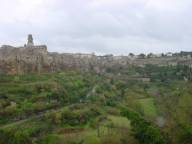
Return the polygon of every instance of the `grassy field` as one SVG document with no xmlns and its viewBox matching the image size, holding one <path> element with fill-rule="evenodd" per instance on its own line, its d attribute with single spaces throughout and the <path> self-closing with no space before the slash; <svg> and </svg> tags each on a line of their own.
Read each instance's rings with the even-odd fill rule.
<svg viewBox="0 0 192 144">
<path fill-rule="evenodd" d="M 115 116 L 112 115 L 108 116 L 109 120 L 111 120 L 114 125 L 114 126 L 119 127 L 130 128 L 130 122 L 127 118 L 119 116 Z"/>
<path fill-rule="evenodd" d="M 154 99 L 152 98 L 143 98 L 145 99 L 140 99 L 139 101 L 141 105 L 141 107 L 143 110 L 145 116 L 152 117 L 156 117 L 157 115 L 157 111 L 156 107 L 154 103 Z"/>
<path fill-rule="evenodd" d="M 79 143 L 88 144 L 104 144 L 109 142 L 112 143 L 116 144 L 121 143 L 121 139 L 126 139 L 127 135 L 129 134 L 130 128 L 130 123 L 128 119 L 124 117 L 119 116 L 109 115 L 104 123 L 103 122 L 99 124 L 99 129 L 98 127 L 94 128 L 90 128 L 89 126 L 81 127 L 68 127 L 58 128 L 53 131 L 52 134 L 47 135 L 44 139 L 43 142 L 47 144 L 58 144 L 62 143 L 73 144 L 81 144 Z M 107 126 L 107 125 L 112 124 L 112 128 Z M 125 136 L 126 134 L 126 138 Z"/>
</svg>

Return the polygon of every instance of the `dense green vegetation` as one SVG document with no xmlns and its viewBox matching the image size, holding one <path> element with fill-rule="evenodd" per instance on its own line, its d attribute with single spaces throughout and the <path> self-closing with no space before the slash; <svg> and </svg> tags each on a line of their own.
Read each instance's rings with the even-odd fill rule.
<svg viewBox="0 0 192 144">
<path fill-rule="evenodd" d="M 127 117 L 131 122 L 131 125 L 135 133 L 135 137 L 139 140 L 140 143 L 145 144 L 165 144 L 165 137 L 164 139 L 160 132 L 160 131 L 157 127 L 153 126 L 153 124 L 147 121 L 143 118 L 137 113 L 133 111 L 129 110 L 125 108 L 123 109 L 122 110 L 122 115 Z"/>
<path fill-rule="evenodd" d="M 191 110 L 192 96 L 191 68 L 184 66 L 178 66 L 160 67 L 148 65 L 144 68 L 131 66 L 126 69 L 108 69 L 106 73 L 99 74 L 88 72 L 67 71 L 59 73 L 36 74 L 16 75 L 0 75 L 0 144 L 61 144 L 65 143 L 70 144 L 104 144 L 108 143 L 121 144 L 162 144 L 166 143 L 181 144 L 190 144 L 192 140 L 192 112 Z"/>
</svg>

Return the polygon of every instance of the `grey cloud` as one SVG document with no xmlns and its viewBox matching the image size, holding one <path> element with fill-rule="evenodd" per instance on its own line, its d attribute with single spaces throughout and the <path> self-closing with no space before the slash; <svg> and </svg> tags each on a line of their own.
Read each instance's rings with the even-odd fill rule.
<svg viewBox="0 0 192 144">
<path fill-rule="evenodd" d="M 32 2 L 29 0 L 15 0 L 14 4 L 8 5 L 13 0 L 8 0 L 2 3 L 6 7 L 0 10 L 0 32 L 0 44 L 23 45 L 26 39 L 26 36 L 29 32 L 33 34 L 37 44 L 47 44 L 50 51 L 67 52 L 83 52 L 87 53 L 94 52 L 100 54 L 105 54 L 109 53 L 116 54 L 122 54 L 126 55 L 130 52 L 138 53 L 142 52 L 146 53 L 153 52 L 158 53 L 171 51 L 192 50 L 191 46 L 192 32 L 192 20 L 190 19 L 192 15 L 192 11 L 190 8 L 192 4 L 191 0 L 152 0 L 100 0 L 39 0 L 35 0 Z M 8 8 L 13 9 L 13 14 L 8 13 Z M 18 6 L 19 9 L 15 8 L 14 5 Z"/>
</svg>

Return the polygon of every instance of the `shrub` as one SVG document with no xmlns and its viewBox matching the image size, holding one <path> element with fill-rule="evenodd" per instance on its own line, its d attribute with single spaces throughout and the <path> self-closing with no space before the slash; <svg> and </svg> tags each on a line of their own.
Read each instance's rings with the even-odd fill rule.
<svg viewBox="0 0 192 144">
<path fill-rule="evenodd" d="M 28 131 L 22 131 L 24 130 L 20 131 L 22 130 L 17 131 L 10 129 L 12 130 L 0 130 L 0 143 L 3 144 L 32 144 L 32 140 L 30 139 Z"/>
<path fill-rule="evenodd" d="M 144 119 L 137 113 L 126 108 L 122 108 L 121 113 L 122 115 L 126 117 L 131 121 L 131 125 L 133 128 L 134 133 L 136 138 L 138 139 L 141 144 L 164 144 L 166 143 L 165 140 L 161 134 L 160 130 L 152 124 L 153 123 L 148 122 Z"/>
</svg>

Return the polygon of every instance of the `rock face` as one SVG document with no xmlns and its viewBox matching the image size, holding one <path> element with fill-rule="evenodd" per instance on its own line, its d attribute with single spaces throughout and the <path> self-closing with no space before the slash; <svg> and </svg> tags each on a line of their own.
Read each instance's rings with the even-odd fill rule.
<svg viewBox="0 0 192 144">
<path fill-rule="evenodd" d="M 15 74 L 33 73 L 50 72 L 54 72 L 66 70 L 94 71 L 98 73 L 104 72 L 104 71 L 112 69 L 128 68 L 130 65 L 134 65 L 143 67 L 147 64 L 152 64 L 161 66 L 183 64 L 192 66 L 192 61 L 191 57 L 185 56 L 186 57 L 178 56 L 165 57 L 139 58 L 127 56 L 112 56 L 114 55 L 97 56 L 93 54 L 75 54 L 65 53 L 61 54 L 57 53 L 51 53 L 47 51 L 47 45 L 34 45 L 32 34 L 28 35 L 28 40 L 27 44 L 22 47 L 15 47 L 7 45 L 3 45 L 0 49 L 0 73 Z"/>
</svg>

